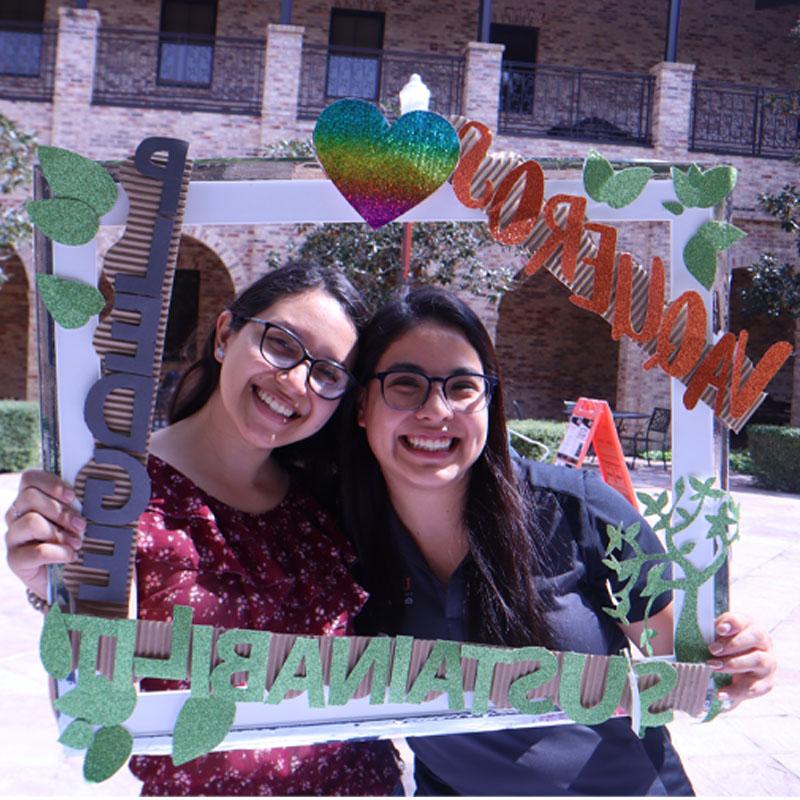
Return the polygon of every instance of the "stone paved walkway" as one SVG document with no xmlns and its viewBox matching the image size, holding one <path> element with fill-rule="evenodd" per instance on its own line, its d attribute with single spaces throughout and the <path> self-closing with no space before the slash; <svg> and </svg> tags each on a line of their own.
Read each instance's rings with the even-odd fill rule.
<svg viewBox="0 0 800 800">
<path fill-rule="evenodd" d="M 775 690 L 765 697 L 756 699 L 705 726 L 681 716 L 671 725 L 672 736 L 700 796 L 733 795 L 800 795 L 800 593 L 797 588 L 800 569 L 800 497 L 757 490 L 748 479 L 733 479 L 732 491 L 742 506 L 742 538 L 734 547 L 732 563 L 731 606 L 760 620 L 772 634 L 780 664 Z M 0 618 L 5 644 L 0 664 L 0 795 L 83 796 L 133 795 L 139 792 L 139 782 L 125 770 L 99 786 L 85 784 L 81 774 L 82 758 L 66 758 L 57 742 L 56 728 L 46 695 L 46 677 L 37 657 L 41 617 L 28 606 L 23 591 L 8 570 L 4 557 L 0 563 L 0 596 L 4 597 Z M 635 486 L 644 489 L 664 488 L 668 481 L 662 469 L 641 467 L 632 474 Z M 0 475 L 0 512 L 4 511 L 15 494 L 18 475 Z"/>
</svg>

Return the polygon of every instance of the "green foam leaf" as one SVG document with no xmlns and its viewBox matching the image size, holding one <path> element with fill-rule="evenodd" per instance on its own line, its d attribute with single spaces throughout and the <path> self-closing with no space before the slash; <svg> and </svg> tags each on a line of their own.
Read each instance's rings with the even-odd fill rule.
<svg viewBox="0 0 800 800">
<path fill-rule="evenodd" d="M 603 202 L 604 200 L 602 193 L 605 184 L 613 177 L 614 173 L 613 166 L 597 151 L 591 148 L 585 160 L 583 171 L 583 182 L 586 193 L 594 200 L 598 202 Z"/>
<path fill-rule="evenodd" d="M 708 289 L 712 287 L 716 274 L 716 251 L 710 242 L 697 233 L 689 241 L 684 248 L 683 255 L 684 262 L 689 273 L 695 277 L 701 285 Z"/>
<path fill-rule="evenodd" d="M 644 189 L 647 183 L 653 174 L 653 170 L 648 167 L 629 167 L 618 172 L 607 182 L 602 191 L 604 201 L 612 208 L 618 209 L 628 206 L 637 199 Z"/>
<path fill-rule="evenodd" d="M 133 741 L 131 734 L 121 726 L 117 726 L 101 728 L 95 735 L 86 755 L 84 763 L 84 778 L 89 782 L 98 783 L 107 779 L 117 772 L 126 762 L 132 751 Z"/>
<path fill-rule="evenodd" d="M 584 163 L 583 178 L 585 191 L 594 201 L 606 203 L 613 208 L 622 208 L 630 204 L 640 195 L 648 181 L 653 174 L 653 170 L 648 167 L 631 167 L 615 172 L 610 164 L 598 151 L 591 149 Z"/>
<path fill-rule="evenodd" d="M 25 207 L 32 222 L 43 234 L 54 241 L 67 245 L 76 246 L 86 244 L 94 238 L 99 228 L 99 216 L 91 206 L 81 200 L 72 198 L 54 198 L 45 200 L 31 200 L 26 203 Z"/>
<path fill-rule="evenodd" d="M 87 749 L 91 744 L 94 737 L 93 727 L 88 721 L 81 719 L 75 719 L 63 732 L 58 740 L 61 744 L 76 749 Z"/>
<path fill-rule="evenodd" d="M 744 231 L 731 224 L 717 221 L 706 222 L 698 231 L 713 247 L 717 251 L 723 251 L 747 235 Z"/>
<path fill-rule="evenodd" d="M 137 697 L 134 685 L 130 683 L 124 688 L 115 686 L 106 677 L 93 675 L 88 677 L 81 676 L 77 687 L 53 702 L 55 708 L 72 717 L 85 719 L 97 725 L 113 725 L 127 719 L 136 707 Z"/>
<path fill-rule="evenodd" d="M 184 704 L 179 713 L 173 733 L 172 761 L 176 767 L 209 752 L 224 740 L 234 720 L 236 708 L 235 702 L 229 698 L 213 697 L 190 697 Z"/>
<path fill-rule="evenodd" d="M 683 204 L 675 201 L 665 201 L 661 204 L 666 210 L 673 214 L 677 216 L 682 214 L 684 210 Z"/>
<path fill-rule="evenodd" d="M 107 171 L 97 163 L 77 153 L 61 148 L 42 145 L 38 147 L 37 153 L 41 168 L 53 195 L 57 198 L 71 198 L 83 201 L 93 209 L 97 216 L 101 216 L 109 211 L 115 204 L 118 190 L 116 185 Z"/>
<path fill-rule="evenodd" d="M 671 171 L 674 189 L 678 198 L 686 207 L 703 208 L 708 208 L 718 204 L 727 197 L 736 185 L 737 177 L 737 170 L 729 165 L 719 165 L 704 172 L 694 163 L 685 173 L 674 166 Z"/>
<path fill-rule="evenodd" d="M 43 666 L 48 673 L 55 678 L 60 679 L 66 678 L 71 670 L 72 662 L 72 650 L 64 617 L 57 604 L 54 604 L 49 611 L 44 624 L 40 639 L 40 655 Z"/>
<path fill-rule="evenodd" d="M 684 262 L 688 270 L 705 288 L 710 289 L 714 282 L 716 273 L 716 254 L 726 249 L 739 240 L 745 237 L 746 233 L 735 226 L 728 223 L 714 221 L 703 224 L 685 246 L 683 253 Z"/>
<path fill-rule="evenodd" d="M 82 282 L 51 275 L 40 274 L 36 276 L 37 287 L 42 300 L 55 321 L 64 328 L 71 329 L 79 328 L 86 324 L 91 317 L 100 313 L 105 305 L 105 299 L 98 289 Z"/>
</svg>

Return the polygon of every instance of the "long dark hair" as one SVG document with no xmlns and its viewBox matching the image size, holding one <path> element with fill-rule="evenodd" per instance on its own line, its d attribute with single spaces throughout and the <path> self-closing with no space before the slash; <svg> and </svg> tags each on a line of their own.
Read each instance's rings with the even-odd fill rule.
<svg viewBox="0 0 800 800">
<path fill-rule="evenodd" d="M 315 289 L 321 289 L 337 300 L 360 334 L 369 318 L 369 312 L 360 293 L 340 271 L 312 264 L 294 262 L 265 274 L 238 295 L 227 309 L 233 314 L 230 325 L 235 332 L 247 324 L 243 318 L 256 316 L 281 299 Z M 200 358 L 184 372 L 176 388 L 170 408 L 169 419 L 170 424 L 180 421 L 199 411 L 209 400 L 219 384 L 220 365 L 214 356 L 216 331 L 212 328 L 205 343 Z M 320 431 L 307 439 L 274 451 L 275 456 L 286 465 L 300 466 L 326 476 L 329 484 L 335 449 L 334 436 L 339 423 L 335 419 L 342 411 L 338 409 L 333 419 Z"/>
<path fill-rule="evenodd" d="M 536 588 L 534 580 L 540 561 L 530 504 L 527 488 L 516 480 L 509 454 L 502 387 L 499 383 L 490 400 L 487 444 L 471 469 L 467 493 L 465 515 L 471 561 L 467 582 L 471 625 L 469 637 L 476 641 L 513 646 L 532 644 L 551 645 L 552 639 L 545 615 L 547 604 Z M 370 449 L 364 431 L 356 424 L 356 399 L 350 397 L 342 411 L 341 503 L 343 520 L 358 549 L 363 573 L 358 574 L 371 595 L 363 628 L 397 634 L 402 610 L 401 577 L 396 571 L 398 560 L 387 534 L 383 534 L 391 509 L 387 488 L 378 463 Z M 500 379 L 499 367 L 491 339 L 477 315 L 453 294 L 437 288 L 427 287 L 410 291 L 405 298 L 390 303 L 379 310 L 361 336 L 355 373 L 360 385 L 365 386 L 386 349 L 405 332 L 425 321 L 459 330 L 479 354 L 485 374 Z"/>
</svg>

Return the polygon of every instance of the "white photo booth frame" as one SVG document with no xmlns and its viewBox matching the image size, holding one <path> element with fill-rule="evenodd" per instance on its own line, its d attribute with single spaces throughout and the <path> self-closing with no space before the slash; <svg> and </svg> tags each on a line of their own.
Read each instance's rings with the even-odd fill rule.
<svg viewBox="0 0 800 800">
<path fill-rule="evenodd" d="M 277 706 L 240 704 L 231 732 L 219 750 L 253 745 L 271 735 L 279 735 L 282 745 L 306 744 L 331 739 L 384 737 L 483 730 L 569 722 L 563 714 L 532 716 L 498 711 L 483 717 L 447 711 L 445 696 L 419 706 L 392 704 L 371 706 L 367 697 L 338 708 L 310 709 L 304 695 Z M 296 223 L 364 223 L 329 180 L 192 181 L 189 186 L 183 225 L 262 225 Z M 100 363 L 92 343 L 97 317 L 76 331 L 54 326 L 57 391 L 58 438 L 61 476 L 73 483 L 79 471 L 92 457 L 94 442 L 82 415 L 86 396 L 100 376 Z M 710 310 L 711 294 L 690 275 L 681 257 L 686 244 L 701 225 L 714 219 L 715 210 L 688 208 L 679 218 L 667 212 L 662 202 L 675 199 L 671 181 L 652 179 L 635 202 L 618 211 L 588 198 L 586 217 L 593 222 L 621 223 L 627 221 L 666 222 L 670 223 L 670 298 L 689 290 L 696 291 Z M 703 402 L 690 411 L 683 406 L 684 385 L 671 378 L 672 416 L 672 486 L 679 477 L 691 474 L 704 479 L 715 476 L 714 412 Z M 189 692 L 141 693 L 134 714 L 125 724 L 134 736 L 134 753 L 169 753 L 175 718 Z M 448 182 L 424 202 L 397 220 L 418 223 L 450 221 L 486 223 L 485 212 L 464 207 Z M 97 244 L 93 241 L 77 248 L 52 243 L 52 274 L 96 285 L 98 280 Z M 698 565 L 708 564 L 714 557 L 713 542 L 705 538 L 707 528 L 702 517 L 680 536 L 697 542 L 691 558 Z M 705 640 L 714 639 L 715 592 L 713 580 L 700 588 L 698 617 Z M 545 199 L 557 194 L 586 196 L 581 180 L 555 180 L 545 182 Z M 117 204 L 101 221 L 102 226 L 125 225 L 129 203 L 121 186 Z M 308 722 L 298 726 L 294 709 L 301 709 Z M 675 619 L 680 615 L 681 592 L 676 594 Z M 75 685 L 63 682 L 60 693 Z"/>
</svg>

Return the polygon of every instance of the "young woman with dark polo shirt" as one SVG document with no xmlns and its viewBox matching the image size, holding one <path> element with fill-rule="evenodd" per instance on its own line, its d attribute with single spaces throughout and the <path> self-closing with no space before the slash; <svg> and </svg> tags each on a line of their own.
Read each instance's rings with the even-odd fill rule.
<svg viewBox="0 0 800 800">
<path fill-rule="evenodd" d="M 631 626 L 619 626 L 601 610 L 610 603 L 605 582 L 616 578 L 603 564 L 607 524 L 642 522 L 639 544 L 649 553 L 662 549 L 656 537 L 627 500 L 585 471 L 510 461 L 497 361 L 490 338 L 477 316 L 451 293 L 425 287 L 381 309 L 361 336 L 355 371 L 361 394 L 346 401 L 342 486 L 343 519 L 361 554 L 360 578 L 372 596 L 358 622 L 364 632 L 520 646 L 533 644 L 588 653 L 615 654 L 642 631 L 644 573 L 632 595 Z M 573 725 L 411 739 L 418 795 L 602 795 L 692 795 L 692 788 L 664 728 L 649 729 L 640 741 L 626 719 L 616 718 L 597 726 Z M 767 634 L 732 613 L 717 619 L 718 638 L 711 648 L 721 669 L 735 675 L 726 692 L 730 705 L 770 689 L 774 663 Z M 672 599 L 660 598 L 649 624 L 659 632 L 655 642 L 662 652 L 672 651 Z"/>
</svg>

